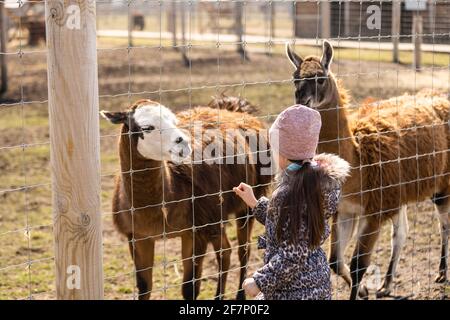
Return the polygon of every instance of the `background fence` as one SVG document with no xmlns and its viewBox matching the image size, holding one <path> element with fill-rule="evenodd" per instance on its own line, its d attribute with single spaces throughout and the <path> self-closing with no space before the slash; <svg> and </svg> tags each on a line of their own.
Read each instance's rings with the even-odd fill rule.
<svg viewBox="0 0 450 320">
<path fill-rule="evenodd" d="M 283 53 L 286 40 L 296 44 L 296 51 L 304 56 L 311 54 L 321 55 L 322 39 L 330 39 L 336 49 L 332 71 L 353 96 L 348 110 L 355 116 L 365 103 L 429 89 L 447 94 L 450 83 L 450 22 L 447 17 L 450 5 L 447 1 L 425 1 L 416 5 L 402 1 L 136 1 L 113 0 L 68 2 L 49 1 L 45 19 L 44 1 L 0 0 L 0 63 L 1 67 L 0 140 L 0 299 L 49 299 L 59 297 L 85 298 L 103 296 L 108 299 L 130 299 L 139 297 L 135 276 L 137 271 L 128 251 L 128 241 L 114 229 L 111 205 L 115 176 L 120 173 L 117 141 L 120 134 L 117 127 L 95 117 L 99 109 L 122 111 L 139 99 L 148 98 L 161 103 L 174 111 L 189 110 L 198 105 L 206 105 L 214 95 L 241 96 L 260 108 L 256 117 L 269 125 L 278 113 L 293 102 L 292 66 Z M 449 285 L 434 283 L 441 255 L 438 218 L 433 204 L 429 201 L 408 204 L 409 233 L 398 266 L 392 296 L 419 299 L 446 299 Z M 181 299 L 183 265 L 180 238 L 170 239 L 165 234 L 156 243 L 151 294 L 153 299 Z M 224 299 L 233 299 L 238 291 L 240 267 L 237 253 L 241 247 L 236 236 L 236 222 L 231 218 L 226 229 L 233 250 Z M 216 249 L 209 245 L 204 258 L 200 299 L 214 298 L 220 272 L 216 261 Z M 390 226 L 385 223 L 372 255 L 370 282 L 386 272 L 390 254 Z M 87 269 L 92 279 L 82 283 L 92 289 L 87 295 L 67 288 L 67 278 L 76 273 L 67 272 L 71 257 L 86 258 L 86 250 L 91 253 Z M 61 193 L 78 200 L 70 220 L 90 227 L 87 238 L 79 237 L 80 230 L 58 218 L 65 205 Z M 252 252 L 247 265 L 249 275 L 263 264 L 262 253 L 256 250 L 256 238 L 264 229 L 256 223 L 250 241 Z M 350 291 L 344 281 L 333 275 L 333 299 L 347 299 Z M 71 3 L 80 7 L 81 32 L 66 27 L 67 22 L 77 24 L 76 11 L 65 11 Z M 348 264 L 355 244 L 354 239 L 345 255 Z M 77 155 L 72 158 L 65 153 L 73 147 Z M 45 24 L 47 20 L 47 47 L 45 41 Z M 50 159 L 50 147 L 54 155 L 62 154 Z"/>
</svg>

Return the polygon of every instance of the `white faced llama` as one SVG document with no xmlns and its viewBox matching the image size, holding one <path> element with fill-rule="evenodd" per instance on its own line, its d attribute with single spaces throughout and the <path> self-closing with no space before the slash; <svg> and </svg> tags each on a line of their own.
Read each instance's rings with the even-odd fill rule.
<svg viewBox="0 0 450 320">
<path fill-rule="evenodd" d="M 325 40 L 322 57 L 310 56 L 301 59 L 287 44 L 287 56 L 295 68 L 294 77 L 296 103 L 307 105 L 320 111 L 323 123 L 319 147 L 320 151 L 338 154 L 351 164 L 352 171 L 343 188 L 343 194 L 333 226 L 331 240 L 330 265 L 336 273 L 342 276 L 351 287 L 351 299 L 355 299 L 359 293 L 359 284 L 370 263 L 371 254 L 378 238 L 382 224 L 387 220 L 391 220 L 393 224 L 391 260 L 382 286 L 378 291 L 379 296 L 389 295 L 392 288 L 393 278 L 401 250 L 405 243 L 408 230 L 405 205 L 432 198 L 438 211 L 441 228 L 441 257 L 437 282 L 446 281 L 447 266 L 450 198 L 448 149 L 450 145 L 449 140 L 448 114 L 449 104 L 447 99 L 436 96 L 402 96 L 379 102 L 373 111 L 358 119 L 348 117 L 348 94 L 339 84 L 330 70 L 333 54 L 332 45 Z M 352 235 L 353 222 L 359 217 L 357 241 L 350 268 L 350 273 L 344 262 L 344 252 Z"/>
<path fill-rule="evenodd" d="M 272 176 L 261 174 L 261 153 L 269 157 L 265 142 L 257 145 L 264 146 L 256 159 L 257 152 L 249 153 L 250 139 L 249 132 L 256 134 L 258 139 L 265 139 L 265 135 L 259 136 L 265 126 L 250 114 L 206 107 L 199 107 L 175 114 L 165 107 L 151 100 L 140 100 L 124 112 L 100 112 L 104 117 L 113 123 L 121 125 L 121 135 L 119 139 L 120 173 L 117 177 L 113 201 L 114 223 L 119 232 L 128 237 L 130 252 L 135 264 L 137 285 L 140 299 L 149 299 L 152 289 L 152 274 L 155 240 L 166 238 L 181 237 L 182 243 L 183 275 L 182 294 L 185 299 L 195 299 L 199 294 L 203 261 L 208 243 L 213 244 L 220 270 L 216 298 L 222 298 L 225 291 L 226 279 L 230 264 L 231 246 L 225 232 L 224 227 L 231 214 L 235 214 L 239 247 L 238 252 L 241 266 L 238 299 L 246 298 L 241 286 L 245 278 L 250 249 L 248 244 L 253 222 L 249 216 L 246 206 L 230 191 L 243 180 L 256 187 L 255 191 L 259 196 L 264 195 Z M 191 155 L 191 148 L 202 157 L 204 150 L 216 144 L 216 151 L 231 146 L 243 152 L 219 162 L 209 159 L 180 164 L 173 163 L 175 158 L 187 160 Z M 239 111 L 248 105 L 241 100 L 223 97 L 215 104 Z M 200 137 L 196 137 L 194 132 L 200 124 Z M 220 158 L 220 154 L 211 154 L 215 157 Z M 235 136 L 225 134 L 233 131 Z"/>
</svg>

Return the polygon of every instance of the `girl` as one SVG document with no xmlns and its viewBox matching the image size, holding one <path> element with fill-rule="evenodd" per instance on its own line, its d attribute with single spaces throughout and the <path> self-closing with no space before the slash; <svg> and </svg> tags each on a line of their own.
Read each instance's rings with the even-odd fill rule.
<svg viewBox="0 0 450 320">
<path fill-rule="evenodd" d="M 265 248 L 265 265 L 254 273 L 253 277 L 245 280 L 243 286 L 247 295 L 263 299 L 331 299 L 331 289 L 330 272 L 325 253 L 321 246 L 330 234 L 327 219 L 336 212 L 341 186 L 349 172 L 349 164 L 338 156 L 329 154 L 315 155 L 321 126 L 321 118 L 319 112 L 304 106 L 297 105 L 287 109 L 279 115 L 270 129 L 269 134 L 272 151 L 277 156 L 279 168 L 283 170 L 278 179 L 278 185 L 270 200 L 264 197 L 256 199 L 250 186 L 244 183 L 234 188 L 234 192 L 250 207 L 257 220 L 266 226 L 266 236 L 258 238 L 258 248 Z"/>
</svg>

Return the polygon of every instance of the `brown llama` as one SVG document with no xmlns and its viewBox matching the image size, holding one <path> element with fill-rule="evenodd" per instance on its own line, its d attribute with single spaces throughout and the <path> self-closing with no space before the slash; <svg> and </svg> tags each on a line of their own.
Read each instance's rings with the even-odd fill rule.
<svg viewBox="0 0 450 320">
<path fill-rule="evenodd" d="M 119 140 L 120 174 L 116 178 L 112 207 L 115 227 L 128 238 L 130 252 L 135 263 L 136 281 L 140 299 L 149 299 L 152 288 L 152 270 L 154 263 L 155 240 L 181 237 L 183 272 L 182 296 L 186 299 L 195 299 L 199 294 L 203 261 L 208 243 L 212 243 L 220 270 L 216 298 L 220 299 L 224 296 L 227 274 L 230 266 L 231 246 L 225 231 L 225 224 L 232 214 L 236 216 L 239 261 L 241 266 L 237 299 L 245 299 L 242 283 L 245 278 L 250 251 L 249 243 L 253 222 L 244 203 L 237 198 L 231 190 L 243 180 L 254 186 L 258 196 L 265 195 L 272 176 L 261 174 L 263 167 L 261 153 L 268 157 L 265 135 L 260 134 L 265 126 L 252 115 L 242 112 L 232 112 L 221 108 L 198 107 L 175 114 L 165 107 L 150 100 L 140 100 L 123 112 L 101 112 L 102 116 L 115 124 L 121 124 L 121 134 Z M 197 160 L 194 156 L 199 152 L 200 156 L 215 143 L 220 147 L 223 136 L 223 151 L 227 144 L 245 151 L 223 160 L 221 164 L 211 158 Z M 241 110 L 234 103 L 247 106 L 242 100 L 223 97 L 216 104 L 235 110 Z M 264 139 L 264 149 L 249 151 L 250 132 L 256 133 L 258 139 Z M 199 122 L 201 137 L 197 137 L 195 130 Z M 212 157 L 220 158 L 216 148 L 211 153 Z M 227 130 L 233 130 L 235 136 L 229 135 Z"/>
<path fill-rule="evenodd" d="M 390 263 L 383 283 L 377 293 L 378 297 L 389 295 L 392 289 L 395 272 L 401 250 L 405 243 L 408 230 L 406 211 L 406 204 L 424 201 L 431 198 L 436 206 L 441 227 L 441 258 L 436 282 L 445 282 L 447 278 L 447 266 L 450 200 L 448 147 L 449 147 L 448 117 L 449 101 L 441 96 L 426 93 L 415 96 L 406 95 L 377 102 L 376 107 L 366 108 L 362 117 L 348 116 L 348 94 L 336 80 L 330 69 L 333 56 L 333 47 L 326 40 L 323 45 L 323 57 L 311 56 L 301 58 L 287 45 L 287 56 L 295 68 L 294 79 L 296 103 L 307 105 L 320 111 L 323 123 L 319 147 L 320 151 L 338 154 L 352 165 L 351 175 L 343 186 L 343 196 L 338 208 L 338 214 L 334 217 L 331 240 L 330 265 L 337 274 L 342 276 L 351 287 L 351 299 L 366 295 L 365 290 L 360 290 L 360 282 L 370 263 L 370 257 L 384 222 L 388 220 L 392 222 L 392 245 Z M 351 262 L 350 271 L 344 262 L 344 252 L 353 234 L 354 222 L 359 219 L 356 245 Z"/>
</svg>

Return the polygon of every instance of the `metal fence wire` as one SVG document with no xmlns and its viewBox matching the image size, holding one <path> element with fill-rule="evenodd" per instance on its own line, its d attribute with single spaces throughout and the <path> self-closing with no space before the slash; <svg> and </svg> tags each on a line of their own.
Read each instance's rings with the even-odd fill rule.
<svg viewBox="0 0 450 320">
<path fill-rule="evenodd" d="M 350 163 L 351 174 L 343 188 L 338 210 L 329 223 L 333 232 L 323 246 L 332 269 L 333 299 L 363 298 L 378 299 L 448 299 L 447 269 L 449 221 L 449 133 L 450 39 L 449 2 L 440 0 L 382 1 L 369 0 L 229 1 L 80 0 L 0 0 L 0 299 L 38 299 L 77 298 L 87 285 L 90 296 L 111 299 L 243 299 L 242 281 L 264 265 L 263 250 L 257 249 L 257 237 L 264 233 L 264 226 L 254 220 L 253 214 L 235 195 L 232 188 L 242 181 L 251 185 L 259 196 L 271 194 L 278 184 L 272 173 L 266 130 L 280 112 L 297 101 L 320 110 L 323 122 L 318 152 L 336 153 Z M 322 57 L 324 40 L 328 40 L 334 51 L 330 74 L 308 74 L 301 79 L 316 85 L 309 99 L 295 100 L 294 67 L 286 55 L 286 44 L 307 62 L 310 56 Z M 335 100 L 319 104 L 328 93 L 328 81 L 336 84 Z M 61 65 L 58 61 L 72 61 L 72 65 Z M 92 172 L 98 174 L 91 180 L 85 178 Z"/>
</svg>

